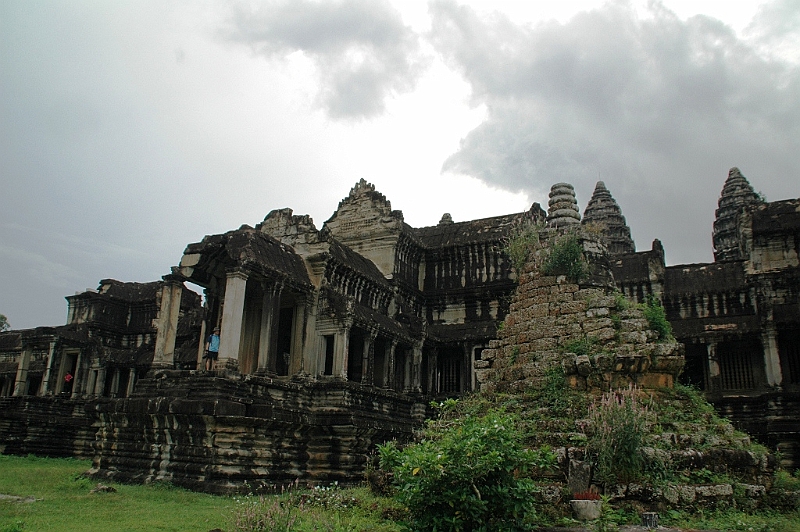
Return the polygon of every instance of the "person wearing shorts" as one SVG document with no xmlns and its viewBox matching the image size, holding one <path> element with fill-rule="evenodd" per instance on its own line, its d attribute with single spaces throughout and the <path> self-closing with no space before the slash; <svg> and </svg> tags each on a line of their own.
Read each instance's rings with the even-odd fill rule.
<svg viewBox="0 0 800 532">
<path fill-rule="evenodd" d="M 219 354 L 220 338 L 219 334 L 220 332 L 220 327 L 215 327 L 212 334 L 208 336 L 205 345 L 205 350 L 203 358 L 205 362 L 205 368 L 207 371 L 211 371 L 215 369 Z"/>
</svg>

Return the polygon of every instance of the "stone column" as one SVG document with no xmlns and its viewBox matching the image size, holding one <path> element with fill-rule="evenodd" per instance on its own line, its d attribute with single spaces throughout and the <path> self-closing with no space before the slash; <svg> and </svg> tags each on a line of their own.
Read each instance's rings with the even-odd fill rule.
<svg viewBox="0 0 800 532">
<path fill-rule="evenodd" d="M 262 372 L 270 371 L 273 372 L 276 370 L 274 361 L 277 351 L 278 324 L 280 311 L 280 300 L 283 287 L 283 283 L 276 283 L 271 286 L 265 287 L 262 304 L 259 344 L 258 367 L 257 371 Z M 274 359 L 269 359 L 272 352 Z"/>
<path fill-rule="evenodd" d="M 130 368 L 127 388 L 125 396 L 130 397 L 133 393 L 137 374 L 135 366 L 134 368 Z"/>
<path fill-rule="evenodd" d="M 97 374 L 97 380 L 95 384 L 95 388 L 94 393 L 95 396 L 99 397 L 103 395 L 106 377 L 106 367 L 99 367 Z"/>
<path fill-rule="evenodd" d="M 709 391 L 721 388 L 720 387 L 719 378 L 721 373 L 716 353 L 717 343 L 713 342 L 706 345 L 707 349 L 708 368 L 709 376 Z"/>
<path fill-rule="evenodd" d="M 394 389 L 395 373 L 395 355 L 397 343 L 398 343 L 396 339 L 392 339 L 391 343 L 388 346 L 388 352 L 386 356 L 384 387 L 388 389 Z"/>
<path fill-rule="evenodd" d="M 96 365 L 89 369 L 89 377 L 87 386 L 86 391 L 86 396 L 93 396 L 95 395 L 98 373 L 99 369 Z"/>
<path fill-rule="evenodd" d="M 244 305 L 247 278 L 247 274 L 238 269 L 227 273 L 227 277 L 220 337 L 220 344 L 219 359 L 217 364 L 218 370 L 228 367 L 232 369 L 238 368 L 238 360 L 243 327 Z"/>
<path fill-rule="evenodd" d="M 83 383 L 81 376 L 81 365 L 83 358 L 83 350 L 82 348 L 77 357 L 75 369 L 72 386 L 71 398 L 75 398 L 79 396 L 80 388 Z"/>
<path fill-rule="evenodd" d="M 438 346 L 433 346 L 430 351 L 429 355 L 428 372 L 425 377 L 427 380 L 427 390 L 429 395 L 434 395 L 438 392 L 436 374 L 438 366 Z"/>
<path fill-rule="evenodd" d="M 780 386 L 782 383 L 782 372 L 777 341 L 777 335 L 774 326 L 770 325 L 762 332 L 762 341 L 767 383 L 771 386 Z"/>
<path fill-rule="evenodd" d="M 161 304 L 157 322 L 157 333 L 153 363 L 153 368 L 173 368 L 176 336 L 180 311 L 180 307 L 183 285 L 181 278 L 172 274 L 161 277 L 165 281 L 161 293 Z"/>
<path fill-rule="evenodd" d="M 317 292 L 306 296 L 305 310 L 304 317 L 305 318 L 303 346 L 302 353 L 302 364 L 300 370 L 303 374 L 317 376 L 324 371 L 324 344 L 322 356 L 320 356 L 320 342 L 321 338 L 316 332 L 316 322 L 318 311 L 318 301 Z"/>
<path fill-rule="evenodd" d="M 335 344 L 333 371 L 334 376 L 342 379 L 347 380 L 347 373 L 349 349 L 349 341 L 351 324 L 348 324 L 345 328 L 340 330 L 336 333 Z"/>
<path fill-rule="evenodd" d="M 110 392 L 110 397 L 117 397 L 119 390 L 118 391 L 119 386 L 120 368 L 115 368 L 113 374 Z"/>
<path fill-rule="evenodd" d="M 377 337 L 377 331 L 368 331 L 364 338 L 363 356 L 362 363 L 362 384 L 373 385 L 374 361 L 374 351 L 375 341 Z"/>
<path fill-rule="evenodd" d="M 411 364 L 411 375 L 410 390 L 415 393 L 421 393 L 421 379 L 422 355 L 423 341 L 419 341 L 414 344 L 413 348 Z"/>
<path fill-rule="evenodd" d="M 290 360 L 288 366 L 288 373 L 290 376 L 299 373 L 303 366 L 303 362 L 302 358 L 305 320 L 306 314 L 306 307 L 304 302 L 298 301 L 293 310 L 292 337 L 290 349 Z"/>
<path fill-rule="evenodd" d="M 13 396 L 20 396 L 25 395 L 27 388 L 27 383 L 28 371 L 31 359 L 33 349 L 33 345 L 24 345 L 19 359 L 14 389 Z"/>
<path fill-rule="evenodd" d="M 41 395 L 46 395 L 50 390 L 50 381 L 52 373 L 52 368 L 54 363 L 55 355 L 55 349 L 57 342 L 56 340 L 52 340 L 49 344 L 48 355 L 48 359 L 46 369 L 43 376 L 41 387 Z"/>
<path fill-rule="evenodd" d="M 207 324 L 205 319 L 201 321 L 201 325 L 199 341 L 197 353 L 197 358 L 196 369 L 200 370 L 204 369 L 204 363 L 203 358 L 205 347 L 206 336 L 207 328 Z"/>
</svg>

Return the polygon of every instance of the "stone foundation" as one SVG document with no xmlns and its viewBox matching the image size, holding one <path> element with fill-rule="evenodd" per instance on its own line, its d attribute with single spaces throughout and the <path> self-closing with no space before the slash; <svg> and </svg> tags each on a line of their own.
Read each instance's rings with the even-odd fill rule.
<svg viewBox="0 0 800 532">
<path fill-rule="evenodd" d="M 373 389 L 343 381 L 279 381 L 264 377 L 220 378 L 209 374 L 172 371 L 158 373 L 152 378 L 141 381 L 134 397 L 98 404 L 97 452 L 91 472 L 94 477 L 126 482 L 168 481 L 190 489 L 215 493 L 245 492 L 267 490 L 296 481 L 312 484 L 350 484 L 362 481 L 368 456 L 378 443 L 393 439 L 407 439 L 426 414 L 426 405 L 396 392 Z"/>
</svg>

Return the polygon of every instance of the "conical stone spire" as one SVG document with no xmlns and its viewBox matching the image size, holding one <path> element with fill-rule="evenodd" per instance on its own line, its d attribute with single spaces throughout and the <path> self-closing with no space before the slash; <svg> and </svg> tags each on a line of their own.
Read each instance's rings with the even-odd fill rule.
<svg viewBox="0 0 800 532">
<path fill-rule="evenodd" d="M 571 225 L 579 224 L 581 218 L 575 195 L 574 187 L 570 184 L 566 183 L 557 183 L 552 186 L 549 195 L 547 222 L 547 227 L 563 227 Z"/>
<path fill-rule="evenodd" d="M 763 203 L 750 184 L 737 167 L 732 167 L 723 188 L 716 212 L 716 217 L 713 227 L 713 235 L 714 255 L 716 261 L 741 259 L 738 224 L 740 213 L 749 207 Z"/>
<path fill-rule="evenodd" d="M 582 224 L 586 225 L 592 223 L 601 227 L 602 239 L 610 254 L 635 253 L 635 245 L 629 228 L 619 206 L 605 185 L 603 181 L 598 181 L 593 194 L 584 212 Z"/>
</svg>

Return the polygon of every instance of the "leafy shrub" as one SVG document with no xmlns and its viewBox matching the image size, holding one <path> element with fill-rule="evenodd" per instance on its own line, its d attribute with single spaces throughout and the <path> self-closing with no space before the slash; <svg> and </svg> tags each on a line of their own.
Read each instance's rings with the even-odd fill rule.
<svg viewBox="0 0 800 532">
<path fill-rule="evenodd" d="M 638 389 L 633 386 L 628 388 L 605 393 L 589 407 L 589 433 L 588 450 L 595 459 L 595 478 L 608 484 L 618 482 L 627 483 L 641 478 L 643 469 L 644 461 L 640 451 L 644 440 L 646 427 L 647 407 L 641 404 L 637 398 Z"/>
<path fill-rule="evenodd" d="M 643 312 L 651 329 L 657 333 L 659 341 L 668 341 L 673 340 L 671 325 L 667 319 L 665 311 L 659 299 L 652 295 L 649 295 L 646 302 L 643 307 Z"/>
<path fill-rule="evenodd" d="M 523 476 L 533 467 L 551 467 L 555 462 L 554 455 L 547 449 L 532 451 L 522 446 L 522 434 L 517 430 L 518 418 L 503 412 L 492 411 L 482 416 L 467 416 L 454 423 L 426 432 L 426 439 L 401 451 L 398 466 L 394 469 L 399 501 L 407 506 L 412 516 L 412 529 L 422 531 L 462 531 L 525 530 L 527 520 L 533 517 L 532 494 L 535 488 L 531 479 Z"/>
<path fill-rule="evenodd" d="M 508 256 L 511 261 L 513 268 L 519 273 L 525 265 L 531 253 L 539 244 L 539 235 L 540 225 L 529 223 L 523 223 L 513 229 L 505 241 L 504 247 L 504 251 Z"/>
<path fill-rule="evenodd" d="M 557 240 L 553 243 L 549 253 L 542 266 L 542 270 L 545 275 L 564 275 L 573 282 L 578 282 L 588 276 L 588 266 L 585 261 L 583 255 L 583 250 L 579 239 L 576 234 L 567 234 Z"/>
</svg>

